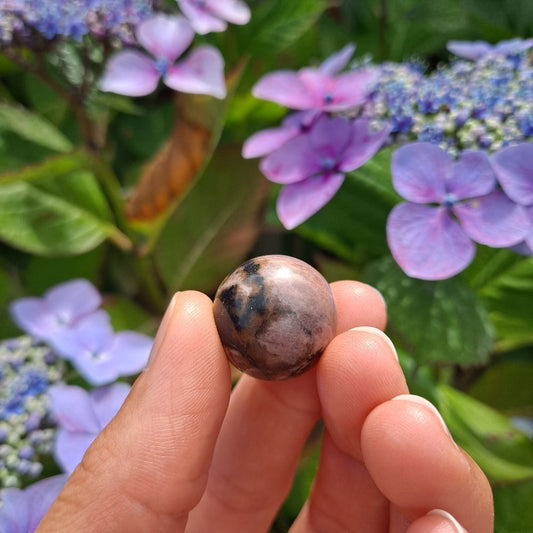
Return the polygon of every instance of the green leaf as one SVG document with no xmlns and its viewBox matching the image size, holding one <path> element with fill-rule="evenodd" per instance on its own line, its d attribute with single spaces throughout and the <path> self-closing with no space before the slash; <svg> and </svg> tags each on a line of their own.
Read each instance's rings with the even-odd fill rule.
<svg viewBox="0 0 533 533">
<path fill-rule="evenodd" d="M 9 303 L 18 296 L 17 292 L 15 289 L 16 285 L 7 271 L 0 267 L 0 339 L 8 338 L 14 336 L 19 335 L 20 331 L 11 319 L 8 308 Z"/>
<path fill-rule="evenodd" d="M 31 108 L 41 116 L 58 126 L 65 117 L 69 109 L 69 105 L 68 101 L 47 85 L 31 74 L 25 72 L 24 79 L 25 92 Z"/>
<path fill-rule="evenodd" d="M 12 105 L 5 103 L 0 103 L 0 129 L 10 131 L 26 139 L 49 149 L 59 152 L 66 152 L 73 149 L 71 142 L 51 123 L 47 120 L 22 107 Z"/>
<path fill-rule="evenodd" d="M 38 167 L 31 167 L 18 174 L 5 175 L 0 182 L 0 239 L 18 249 L 44 256 L 79 254 L 93 249 L 108 237 L 119 239 L 126 239 L 110 221 L 111 215 L 105 199 L 94 176 L 88 171 L 74 170 L 84 158 L 78 154 L 71 157 L 63 157 L 47 161 Z"/>
<path fill-rule="evenodd" d="M 533 257 L 520 259 L 516 262 L 512 262 L 509 267 L 503 270 L 482 288 L 479 292 L 489 312 L 490 317 L 497 331 L 497 349 L 506 350 L 533 343 Z"/>
<path fill-rule="evenodd" d="M 464 281 L 458 277 L 437 282 L 425 281 L 407 277 L 391 257 L 387 257 L 369 264 L 363 279 L 380 290 L 388 304 L 389 318 L 389 327 L 392 335 L 400 340 L 401 345 L 421 363 L 433 362 L 471 364 L 486 361 L 491 350 L 493 341 L 492 329 L 482 302 Z"/>
<path fill-rule="evenodd" d="M 111 296 L 104 299 L 103 307 L 110 315 L 112 326 L 116 331 L 127 330 L 133 330 L 149 334 L 153 334 L 155 329 L 155 324 L 153 318 L 144 309 L 128 298 L 117 296 Z"/>
<path fill-rule="evenodd" d="M 360 258 L 378 257 L 388 252 L 385 228 L 389 212 L 399 199 L 392 186 L 390 171 L 391 150 L 385 148 L 359 169 L 350 174 L 336 196 L 320 211 L 296 229 L 298 233 L 329 251 L 350 262 L 359 262 Z"/>
<path fill-rule="evenodd" d="M 533 481 L 528 482 L 498 486 L 493 488 L 495 515 L 495 531 L 498 533 L 528 533 L 533 531 L 533 491 Z"/>
<path fill-rule="evenodd" d="M 205 172 L 196 182 L 193 188 L 170 218 L 161 234 L 155 250 L 155 260 L 160 273 L 168 288 L 173 291 L 192 288 L 209 292 L 216 288 L 222 278 L 243 259 L 255 241 L 260 226 L 262 207 L 268 184 L 257 169 L 257 162 L 243 159 L 238 148 L 219 147 Z"/>
<path fill-rule="evenodd" d="M 439 408 L 455 440 L 478 464 L 493 483 L 503 483 L 533 480 L 533 443 L 525 434 L 514 428 L 507 418 L 498 412 L 466 395 L 445 385 L 441 385 L 438 390 Z"/>
<path fill-rule="evenodd" d="M 469 394 L 490 406 L 511 414 L 520 414 L 533 416 L 533 375 L 533 358 L 530 362 L 524 361 L 514 361 L 504 362 L 488 368 L 473 384 L 469 389 Z"/>
<path fill-rule="evenodd" d="M 314 25 L 319 17 L 326 8 L 328 3 L 324 0 L 263 0 L 252 10 L 252 19 L 247 25 L 234 29 L 241 49 L 244 53 L 262 57 L 275 55 L 292 45 L 296 41 L 308 30 Z"/>
</svg>

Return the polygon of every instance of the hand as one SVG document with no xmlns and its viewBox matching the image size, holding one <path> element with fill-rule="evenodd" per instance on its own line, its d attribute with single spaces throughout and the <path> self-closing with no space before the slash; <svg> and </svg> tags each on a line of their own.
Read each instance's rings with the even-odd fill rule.
<svg viewBox="0 0 533 533">
<path fill-rule="evenodd" d="M 338 333 L 314 368 L 298 378 L 281 382 L 265 382 L 243 375 L 230 397 L 230 370 L 213 321 L 212 303 L 205 295 L 190 291 L 176 294 L 164 317 L 146 371 L 139 377 L 120 412 L 93 443 L 37 530 L 41 533 L 64 531 L 106 532 L 266 532 L 290 488 L 301 450 L 310 432 L 321 416 L 326 426 L 320 462 L 313 489 L 291 532 L 444 533 L 460 531 L 446 513 L 450 514 L 471 533 L 492 532 L 492 498 L 489 484 L 476 463 L 455 445 L 436 410 L 416 396 L 402 396 L 409 393 L 392 344 L 382 332 L 387 316 L 382 297 L 373 289 L 361 283 L 345 281 L 331 284 L 338 311 Z M 437 508 L 446 511 L 428 514 Z"/>
</svg>

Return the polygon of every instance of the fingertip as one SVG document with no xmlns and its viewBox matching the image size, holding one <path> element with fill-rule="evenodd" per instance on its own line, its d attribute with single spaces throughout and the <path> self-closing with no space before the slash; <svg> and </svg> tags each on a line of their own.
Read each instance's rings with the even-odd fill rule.
<svg viewBox="0 0 533 533">
<path fill-rule="evenodd" d="M 343 280 L 331 283 L 331 287 L 335 300 L 338 314 L 337 333 L 341 333 L 357 326 L 371 326 L 382 330 L 385 329 L 387 318 L 387 313 L 385 301 L 381 293 L 369 285 L 361 282 L 349 280 Z"/>
<path fill-rule="evenodd" d="M 440 509 L 435 509 L 413 522 L 409 527 L 406 533 L 467 533 L 466 529 L 449 513 Z"/>
</svg>

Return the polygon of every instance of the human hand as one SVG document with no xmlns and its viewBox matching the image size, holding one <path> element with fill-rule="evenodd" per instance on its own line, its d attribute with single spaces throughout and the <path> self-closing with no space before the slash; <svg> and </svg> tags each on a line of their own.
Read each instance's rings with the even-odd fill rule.
<svg viewBox="0 0 533 533">
<path fill-rule="evenodd" d="M 437 412 L 418 397 L 404 396 L 409 392 L 392 344 L 382 332 L 387 316 L 382 298 L 374 289 L 357 282 L 343 281 L 331 284 L 339 315 L 337 333 L 316 366 L 300 377 L 280 382 L 262 382 L 244 374 L 231 394 L 229 366 L 214 324 L 211 301 L 205 295 L 191 291 L 176 294 L 165 315 L 146 370 L 137 380 L 121 410 L 90 447 L 38 528 L 38 533 L 56 533 L 60 531 L 106 532 L 267 532 L 289 490 L 305 440 L 321 416 L 325 427 L 320 463 L 310 496 L 290 532 L 444 533 L 461 531 L 445 513 L 426 513 L 439 508 L 454 516 L 470 533 L 492 532 L 492 497 L 489 484 L 477 464 L 454 444 Z"/>
</svg>

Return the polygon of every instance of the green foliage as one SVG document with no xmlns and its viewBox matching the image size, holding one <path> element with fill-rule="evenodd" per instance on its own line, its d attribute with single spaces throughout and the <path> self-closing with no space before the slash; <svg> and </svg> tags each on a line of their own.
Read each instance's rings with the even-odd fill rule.
<svg viewBox="0 0 533 533">
<path fill-rule="evenodd" d="M 27 140 L 31 141 L 44 147 L 59 152 L 66 152 L 73 149 L 71 142 L 52 123 L 45 119 L 20 106 L 4 103 L 0 103 L 0 131 L 5 130 L 13 132 Z"/>
<path fill-rule="evenodd" d="M 495 508 L 495 532 L 500 533 L 527 533 L 531 531 L 531 527 L 533 523 L 533 507 L 531 503 L 533 500 L 533 481 L 519 483 L 494 487 L 493 491 Z"/>
<path fill-rule="evenodd" d="M 439 408 L 455 440 L 478 464 L 490 480 L 497 483 L 507 483 L 533 480 L 533 442 L 524 434 L 512 426 L 508 419 L 496 411 L 460 392 L 442 384 L 438 390 Z"/>
<path fill-rule="evenodd" d="M 127 298 L 118 296 L 106 297 L 103 303 L 103 307 L 109 314 L 111 319 L 111 323 L 115 331 L 128 330 L 133 330 L 149 334 L 155 334 L 155 324 L 151 315 L 139 305 Z"/>
<path fill-rule="evenodd" d="M 193 288 L 209 292 L 215 288 L 224 276 L 240 262 L 253 245 L 259 229 L 261 210 L 266 193 L 267 182 L 259 173 L 256 162 L 241 159 L 238 149 L 225 147 L 219 149 L 207 169 L 169 220 L 160 236 L 155 252 L 155 259 L 160 273 L 170 291 Z"/>
<path fill-rule="evenodd" d="M 458 363 L 463 365 L 486 362 L 493 344 L 492 328 L 483 305 L 476 295 L 464 281 L 459 277 L 436 282 L 413 279 L 404 274 L 390 256 L 371 263 L 367 268 L 364 280 L 379 289 L 387 302 L 388 307 L 390 332 L 411 355 L 420 363 L 437 362 L 447 364 Z"/>
<path fill-rule="evenodd" d="M 533 416 L 533 375 L 533 357 L 528 360 L 506 361 L 486 369 L 484 373 L 477 379 L 469 389 L 469 393 L 477 399 L 493 407 L 511 414 Z"/>
<path fill-rule="evenodd" d="M 111 213 L 99 186 L 92 173 L 82 169 L 86 163 L 86 158 L 82 152 L 49 160 L 37 167 L 30 167 L 18 173 L 4 176 L 0 183 L 0 239 L 18 249 L 39 255 L 45 256 L 79 254 L 93 249 L 108 237 L 121 238 L 121 233 L 111 224 Z"/>
</svg>

